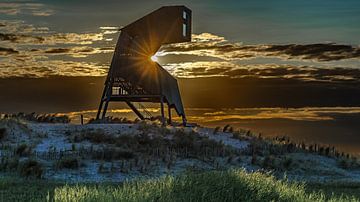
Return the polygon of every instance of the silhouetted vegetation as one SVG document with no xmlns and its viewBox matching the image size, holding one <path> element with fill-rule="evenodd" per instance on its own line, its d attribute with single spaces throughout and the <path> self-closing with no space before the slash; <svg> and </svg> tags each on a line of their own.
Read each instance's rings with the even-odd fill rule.
<svg viewBox="0 0 360 202">
<path fill-rule="evenodd" d="M 21 113 L 13 114 L 5 114 L 4 118 L 11 118 L 20 119 L 33 122 L 46 123 L 70 123 L 71 120 L 70 119 L 67 115 L 49 114 L 36 114 L 35 112 L 31 113 L 27 113 L 19 112 Z"/>
<path fill-rule="evenodd" d="M 91 118 L 88 122 L 88 124 L 130 124 L 137 123 L 139 120 L 140 119 L 130 120 L 125 117 L 124 118 L 118 117 L 108 116 L 103 119 L 99 119 Z"/>
</svg>

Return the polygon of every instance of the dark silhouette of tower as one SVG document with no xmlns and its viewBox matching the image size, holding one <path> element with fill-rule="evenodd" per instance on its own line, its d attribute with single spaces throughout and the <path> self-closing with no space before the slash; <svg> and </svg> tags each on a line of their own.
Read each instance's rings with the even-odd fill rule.
<svg viewBox="0 0 360 202">
<path fill-rule="evenodd" d="M 177 80 L 156 62 L 150 59 L 159 49 L 161 45 L 191 41 L 191 10 L 184 6 L 165 6 L 149 14 L 122 28 L 117 42 L 101 99 L 99 109 L 97 115 L 97 119 L 105 117 L 109 102 L 117 101 L 126 103 L 136 114 L 141 120 L 145 119 L 145 116 L 135 107 L 134 102 L 145 102 L 160 103 L 162 120 L 165 125 L 164 103 L 168 105 L 169 121 L 171 124 L 171 109 L 175 109 L 178 115 L 182 117 L 184 125 L 186 122 L 185 114 L 177 82 Z"/>
</svg>

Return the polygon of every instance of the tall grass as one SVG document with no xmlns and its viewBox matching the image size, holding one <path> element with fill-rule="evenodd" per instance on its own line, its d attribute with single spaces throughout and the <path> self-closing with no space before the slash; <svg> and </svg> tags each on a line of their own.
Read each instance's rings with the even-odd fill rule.
<svg viewBox="0 0 360 202">
<path fill-rule="evenodd" d="M 179 176 L 170 176 L 154 179 L 137 180 L 120 184 L 108 184 L 104 183 L 94 184 L 73 184 L 65 185 L 59 182 L 54 182 L 42 180 L 31 180 L 7 178 L 0 178 L 0 201 L 60 201 L 73 202 L 78 201 L 82 202 L 89 201 L 99 202 L 104 201 L 204 201 L 208 202 L 217 201 L 356 201 L 360 200 L 352 196 L 339 196 L 326 195 L 319 191 L 315 192 L 306 188 L 304 184 L 293 183 L 282 180 L 277 180 L 271 175 L 259 173 L 248 173 L 242 170 L 231 170 L 229 171 L 215 171 L 200 173 L 189 172 Z"/>
<path fill-rule="evenodd" d="M 119 186 L 112 186 L 108 185 L 102 186 L 66 185 L 62 187 L 55 188 L 54 193 L 54 197 L 55 201 L 207 201 L 205 202 L 218 201 L 358 201 L 352 197 L 327 198 L 320 192 L 307 193 L 303 184 L 293 183 L 285 181 L 280 181 L 269 175 L 258 173 L 247 173 L 241 170 L 232 170 L 230 171 L 216 171 L 198 174 L 190 173 L 175 177 L 169 176 L 153 180 L 144 180 L 127 182 Z"/>
</svg>

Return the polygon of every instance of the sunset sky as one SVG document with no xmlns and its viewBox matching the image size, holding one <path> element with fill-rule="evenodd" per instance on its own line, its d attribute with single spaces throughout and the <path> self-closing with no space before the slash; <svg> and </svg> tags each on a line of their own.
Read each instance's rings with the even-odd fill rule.
<svg viewBox="0 0 360 202">
<path fill-rule="evenodd" d="M 143 0 L 123 1 L 116 0 L 40 1 L 0 1 L 0 112 L 11 113 L 22 111 L 53 112 L 66 112 L 92 110 L 97 108 L 104 82 L 119 32 L 119 28 L 164 5 L 185 5 L 193 10 L 193 41 L 189 43 L 177 44 L 165 46 L 157 53 L 159 63 L 178 79 L 186 110 L 206 108 L 223 115 L 229 112 L 221 109 L 252 108 L 333 107 L 353 107 L 320 112 L 315 110 L 315 114 L 359 114 L 360 90 L 360 24 L 360 0 L 314 0 L 310 1 L 262 0 L 156 1 Z M 279 118 L 288 118 L 280 112 Z"/>
</svg>

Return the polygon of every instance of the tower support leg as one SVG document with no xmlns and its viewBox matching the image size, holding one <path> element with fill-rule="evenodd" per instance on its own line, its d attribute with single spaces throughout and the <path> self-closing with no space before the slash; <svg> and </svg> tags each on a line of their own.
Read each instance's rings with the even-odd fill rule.
<svg viewBox="0 0 360 202">
<path fill-rule="evenodd" d="M 108 85 L 104 86 L 104 88 L 100 102 L 98 110 L 96 117 L 97 121 L 100 117 L 100 115 L 102 110 L 104 99 L 104 97 L 106 93 L 107 86 Z"/>
<path fill-rule="evenodd" d="M 171 125 L 172 123 L 171 110 L 171 108 L 169 104 L 168 107 L 168 124 Z"/>
<path fill-rule="evenodd" d="M 187 125 L 187 121 L 185 115 L 182 115 L 183 126 L 186 127 Z"/>
<path fill-rule="evenodd" d="M 164 100 L 162 95 L 160 101 L 161 114 L 161 118 L 162 120 L 161 121 L 163 126 L 167 125 L 166 124 L 165 116 L 164 109 Z"/>
<path fill-rule="evenodd" d="M 100 119 L 104 119 L 106 115 L 107 110 L 109 102 L 109 98 L 107 98 L 106 102 L 105 100 L 104 110 L 103 108 L 102 118 Z"/>
<path fill-rule="evenodd" d="M 103 110 L 101 119 L 104 119 L 107 111 L 108 105 L 109 104 L 112 93 L 112 91 L 113 81 L 111 80 L 106 83 L 106 86 L 104 90 L 104 95 L 102 101 L 102 102 L 106 102 L 105 103 Z"/>
</svg>

